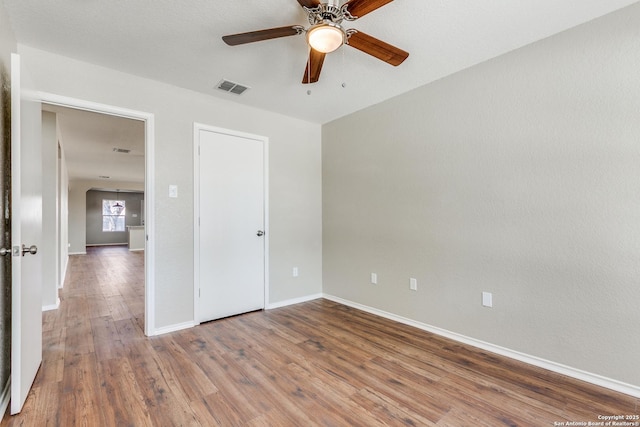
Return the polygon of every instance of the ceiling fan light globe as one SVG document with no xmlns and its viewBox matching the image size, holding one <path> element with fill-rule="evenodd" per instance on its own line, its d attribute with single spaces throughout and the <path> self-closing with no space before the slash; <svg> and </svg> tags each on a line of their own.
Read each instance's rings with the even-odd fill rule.
<svg viewBox="0 0 640 427">
<path fill-rule="evenodd" d="M 324 53 L 329 53 L 338 49 L 344 42 L 345 34 L 341 27 L 334 24 L 322 23 L 323 24 L 318 24 L 310 28 L 307 33 L 307 40 L 309 45 L 316 51 Z"/>
</svg>

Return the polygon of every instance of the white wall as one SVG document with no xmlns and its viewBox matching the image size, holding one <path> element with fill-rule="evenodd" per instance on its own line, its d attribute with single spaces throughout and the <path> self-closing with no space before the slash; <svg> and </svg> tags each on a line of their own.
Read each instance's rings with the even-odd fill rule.
<svg viewBox="0 0 640 427">
<path fill-rule="evenodd" d="M 640 25 L 640 3 L 628 8 L 476 66 L 396 98 L 323 126 L 323 210 L 324 289 L 325 293 L 489 343 L 640 387 L 640 309 Z M 481 291 L 493 292 L 494 308 L 481 307 Z M 418 291 L 409 291 L 409 277 L 418 278 Z M 369 284 L 371 271 L 378 273 L 378 285 Z"/>
<path fill-rule="evenodd" d="M 43 284 L 42 295 L 42 303 L 43 309 L 50 309 L 57 308 L 59 302 L 58 297 L 59 278 L 58 245 L 59 238 L 58 177 L 58 159 L 57 118 L 55 113 L 42 111 L 42 167 L 43 181 L 42 186 L 43 238 L 39 250 L 42 257 Z"/>
<path fill-rule="evenodd" d="M 17 51 L 17 43 L 7 14 L 3 4 L 0 4 L 0 64 L 2 64 L 3 71 L 8 74 L 10 70 L 10 61 L 11 53 Z"/>
<path fill-rule="evenodd" d="M 57 127 L 57 132 L 60 152 L 58 160 L 58 182 L 59 186 L 58 191 L 58 222 L 59 235 L 58 260 L 59 265 L 58 272 L 59 272 L 58 287 L 63 287 L 66 275 L 69 251 L 69 228 L 68 224 L 69 208 L 69 179 L 64 148 L 59 127 Z"/>
<path fill-rule="evenodd" d="M 193 321 L 193 164 L 192 145 L 193 121 L 201 123 L 266 136 L 270 142 L 270 289 L 269 302 L 274 303 L 320 293 L 322 289 L 321 216 L 321 130 L 319 125 L 252 108 L 97 66 L 20 45 L 19 50 L 32 72 L 38 90 L 56 94 L 155 114 L 155 220 L 156 282 L 156 329 Z M 75 222 L 84 220 L 78 211 L 84 193 L 72 181 L 69 203 L 71 253 L 83 250 Z M 169 184 L 178 185 L 180 198 L 168 198 Z M 300 268 L 300 278 L 291 278 L 291 269 L 294 265 Z"/>
</svg>

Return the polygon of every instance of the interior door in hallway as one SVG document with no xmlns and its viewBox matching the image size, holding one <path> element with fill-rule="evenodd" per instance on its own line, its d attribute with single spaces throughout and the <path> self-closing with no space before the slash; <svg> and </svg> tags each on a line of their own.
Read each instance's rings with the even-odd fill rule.
<svg viewBox="0 0 640 427">
<path fill-rule="evenodd" d="M 20 412 L 42 361 L 42 265 L 41 256 L 37 251 L 37 245 L 41 245 L 42 233 L 42 191 L 41 106 L 39 101 L 30 97 L 30 92 L 25 87 L 26 75 L 17 54 L 13 54 L 11 64 L 11 219 L 12 297 L 11 384 L 11 415 Z"/>
<path fill-rule="evenodd" d="M 196 183 L 198 216 L 195 227 L 199 230 L 196 240 L 196 255 L 199 266 L 196 272 L 196 321 L 202 322 L 265 308 L 265 199 L 265 165 L 266 139 L 212 128 L 200 128 L 196 130 L 197 170 L 198 178 Z"/>
</svg>

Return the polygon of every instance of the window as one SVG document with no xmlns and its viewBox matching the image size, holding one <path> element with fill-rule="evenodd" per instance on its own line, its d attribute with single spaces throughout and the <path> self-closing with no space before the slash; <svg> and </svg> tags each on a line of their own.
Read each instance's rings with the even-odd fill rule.
<svg viewBox="0 0 640 427">
<path fill-rule="evenodd" d="M 102 232 L 120 232 L 125 231 L 125 201 L 119 200 L 102 200 L 102 215 L 103 221 Z"/>
</svg>

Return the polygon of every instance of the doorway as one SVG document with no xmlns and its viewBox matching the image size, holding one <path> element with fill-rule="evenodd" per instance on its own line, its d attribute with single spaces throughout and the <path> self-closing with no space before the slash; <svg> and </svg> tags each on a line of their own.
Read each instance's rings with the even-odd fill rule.
<svg viewBox="0 0 640 427">
<path fill-rule="evenodd" d="M 268 138 L 196 124 L 194 128 L 194 195 L 194 243 L 195 283 L 194 307 L 196 324 L 264 308 L 267 294 L 267 259 L 268 255 L 267 208 L 268 195 L 267 176 L 268 165 L 267 150 Z"/>
<path fill-rule="evenodd" d="M 139 123 L 143 129 L 143 142 L 139 151 L 132 154 L 143 157 L 143 180 L 140 184 L 140 188 L 133 189 L 145 191 L 144 210 L 145 214 L 144 223 L 144 293 L 145 297 L 144 306 L 144 333 L 148 336 L 155 335 L 155 317 L 153 312 L 155 291 L 154 280 L 154 264 L 155 254 L 153 242 L 154 230 L 154 220 L 153 193 L 154 189 L 153 180 L 154 164 L 153 160 L 154 136 L 154 116 L 149 113 L 125 109 L 117 107 L 45 93 L 39 93 L 41 102 L 46 106 L 42 110 L 68 109 L 72 112 L 98 115 L 107 120 L 120 119 L 125 119 Z M 122 185 L 120 184 L 111 185 L 108 178 L 96 177 L 96 182 L 103 180 L 101 185 L 89 182 L 88 187 L 102 187 L 102 189 L 108 189 Z M 122 170 L 126 170 L 130 161 L 123 159 L 119 166 Z M 69 249 L 69 253 L 83 253 L 85 249 L 78 250 L 76 247 L 74 251 Z M 113 150 L 122 148 L 114 144 Z M 85 229 L 84 223 L 80 225 L 84 233 Z M 58 245 L 60 252 L 65 250 Z M 65 206 L 60 206 L 61 211 Z M 112 188 L 114 191 L 120 188 Z M 72 246 L 71 240 L 68 246 Z"/>
</svg>

